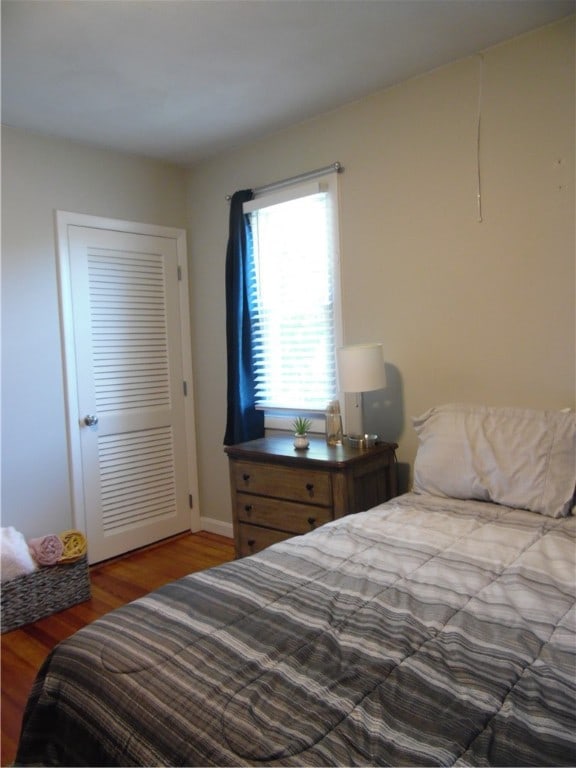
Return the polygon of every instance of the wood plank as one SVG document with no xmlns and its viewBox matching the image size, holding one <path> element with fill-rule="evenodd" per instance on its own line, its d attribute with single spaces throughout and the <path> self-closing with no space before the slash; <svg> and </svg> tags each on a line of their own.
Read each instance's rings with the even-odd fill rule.
<svg viewBox="0 0 576 768">
<path fill-rule="evenodd" d="M 18 629 L 1 635 L 1 766 L 11 765 L 15 757 L 23 712 L 32 685 L 38 670 L 45 658 L 56 644 L 87 624 L 108 612 L 165 584 L 193 572 L 206 569 L 234 559 L 234 544 L 232 539 L 207 532 L 185 534 L 97 565 L 90 568 L 90 575 L 92 596 L 90 600 Z"/>
</svg>

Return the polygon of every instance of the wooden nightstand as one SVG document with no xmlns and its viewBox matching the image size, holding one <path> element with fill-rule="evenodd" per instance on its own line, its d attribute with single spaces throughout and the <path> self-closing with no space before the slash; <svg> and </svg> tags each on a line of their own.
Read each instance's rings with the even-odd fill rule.
<svg viewBox="0 0 576 768">
<path fill-rule="evenodd" d="M 276 542 L 307 532 L 329 521 L 347 514 L 362 511 L 397 495 L 395 443 L 381 443 L 370 449 L 356 449 L 345 445 L 333 447 L 327 445 L 324 438 L 311 438 L 309 450 L 294 450 L 292 436 L 280 437 L 274 436 L 226 447 L 229 461 L 236 557 L 252 554 Z"/>
</svg>

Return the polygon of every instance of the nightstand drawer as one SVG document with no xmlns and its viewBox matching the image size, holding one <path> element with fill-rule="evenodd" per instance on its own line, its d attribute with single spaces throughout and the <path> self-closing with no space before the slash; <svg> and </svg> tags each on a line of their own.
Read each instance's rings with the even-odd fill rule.
<svg viewBox="0 0 576 768">
<path fill-rule="evenodd" d="M 329 474 L 325 472 L 307 469 L 293 469 L 285 467 L 262 464 L 255 462 L 247 462 L 237 461 L 234 467 L 234 483 L 237 491 L 330 507 L 332 503 L 331 485 Z"/>
<path fill-rule="evenodd" d="M 238 526 L 239 542 L 239 549 L 238 556 L 242 557 L 254 554 L 273 544 L 290 538 L 292 534 L 281 531 L 240 523 Z"/>
<path fill-rule="evenodd" d="M 236 497 L 236 509 L 238 520 L 244 523 L 264 526 L 297 534 L 308 532 L 321 525 L 332 520 L 332 514 L 330 508 L 311 505 L 304 505 L 292 502 L 242 493 L 238 493 Z"/>
</svg>

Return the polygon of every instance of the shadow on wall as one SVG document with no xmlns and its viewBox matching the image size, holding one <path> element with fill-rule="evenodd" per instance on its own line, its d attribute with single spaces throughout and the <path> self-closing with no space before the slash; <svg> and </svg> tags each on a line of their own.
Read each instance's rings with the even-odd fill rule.
<svg viewBox="0 0 576 768">
<path fill-rule="evenodd" d="M 386 385 L 384 389 L 363 393 L 363 422 L 366 432 L 376 434 L 384 441 L 398 443 L 404 430 L 404 404 L 402 379 L 399 369 L 389 363 L 385 363 Z M 398 463 L 398 475 L 399 493 L 409 491 L 410 475 L 410 465 Z"/>
</svg>

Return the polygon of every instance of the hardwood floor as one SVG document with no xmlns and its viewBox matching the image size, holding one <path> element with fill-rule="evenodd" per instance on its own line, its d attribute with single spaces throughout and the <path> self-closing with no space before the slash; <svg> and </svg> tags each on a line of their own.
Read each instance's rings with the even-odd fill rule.
<svg viewBox="0 0 576 768">
<path fill-rule="evenodd" d="M 28 695 L 38 669 L 46 656 L 55 645 L 79 629 L 107 612 L 137 598 L 162 585 L 192 572 L 202 570 L 232 560 L 234 556 L 233 540 L 219 535 L 202 532 L 195 534 L 186 534 L 92 567 L 90 573 L 92 596 L 90 600 L 1 636 L 1 766 L 9 766 L 14 759 L 20 730 L 21 719 Z"/>
</svg>

